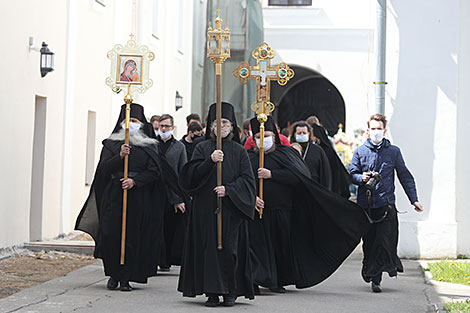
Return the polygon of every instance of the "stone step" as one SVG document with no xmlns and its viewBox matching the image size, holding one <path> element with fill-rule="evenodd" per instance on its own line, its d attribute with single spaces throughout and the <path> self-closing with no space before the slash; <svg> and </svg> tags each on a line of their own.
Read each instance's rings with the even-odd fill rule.
<svg viewBox="0 0 470 313">
<path fill-rule="evenodd" d="M 83 241 L 54 240 L 50 241 L 44 241 L 30 242 L 25 244 L 24 247 L 26 249 L 37 252 L 40 251 L 58 251 L 74 253 L 83 254 L 93 254 L 95 243 L 94 245 L 94 241 Z"/>
</svg>

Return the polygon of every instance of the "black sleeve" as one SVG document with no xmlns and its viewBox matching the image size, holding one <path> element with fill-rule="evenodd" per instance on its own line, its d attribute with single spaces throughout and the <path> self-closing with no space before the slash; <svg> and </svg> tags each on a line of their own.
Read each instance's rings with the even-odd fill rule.
<svg viewBox="0 0 470 313">
<path fill-rule="evenodd" d="M 215 165 L 210 156 L 206 158 L 205 157 L 202 150 L 202 145 L 195 146 L 196 147 L 192 157 L 192 159 L 206 159 L 198 165 L 194 172 L 193 180 L 197 181 L 202 180 L 206 177 L 213 168 Z"/>
<path fill-rule="evenodd" d="M 110 176 L 113 173 L 121 169 L 122 169 L 124 160 L 121 158 L 119 153 L 116 154 L 106 147 L 104 147 L 101 153 L 100 158 L 101 161 L 97 169 L 102 174 L 106 176 Z"/>
</svg>

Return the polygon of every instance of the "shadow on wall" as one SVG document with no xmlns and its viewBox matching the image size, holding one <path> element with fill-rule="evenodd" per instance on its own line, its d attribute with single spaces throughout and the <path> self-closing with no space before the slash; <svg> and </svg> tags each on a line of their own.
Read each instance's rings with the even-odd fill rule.
<svg viewBox="0 0 470 313">
<path fill-rule="evenodd" d="M 455 4 L 443 6 L 441 2 L 435 0 L 429 1 L 418 1 L 412 5 L 408 1 L 396 0 L 390 0 L 391 5 L 397 16 L 392 16 L 389 10 L 389 18 L 394 18 L 399 31 L 399 39 L 397 89 L 396 98 L 391 100 L 394 110 L 393 116 L 390 121 L 390 127 L 393 131 L 394 144 L 398 145 L 401 149 L 408 167 L 413 174 L 417 184 L 420 201 L 426 209 L 430 208 L 433 185 L 433 174 L 435 158 L 435 135 L 440 133 L 436 128 L 436 114 L 439 88 L 452 101 L 456 104 L 457 65 L 452 57 L 456 43 L 457 35 L 451 36 L 449 24 L 457 21 L 457 15 L 458 1 L 452 0 Z M 401 250 L 419 249 L 416 225 L 413 227 L 406 221 L 427 220 L 429 213 L 428 209 L 418 217 L 410 207 L 397 209 L 408 212 L 405 224 L 411 227 L 405 232 L 409 235 Z M 403 193 L 402 188 L 398 187 L 396 192 Z"/>
</svg>

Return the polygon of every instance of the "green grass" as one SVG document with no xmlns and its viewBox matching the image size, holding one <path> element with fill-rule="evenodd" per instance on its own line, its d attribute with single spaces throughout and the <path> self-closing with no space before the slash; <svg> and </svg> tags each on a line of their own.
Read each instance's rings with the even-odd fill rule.
<svg viewBox="0 0 470 313">
<path fill-rule="evenodd" d="M 448 313 L 470 313 L 470 299 L 466 299 L 465 301 L 451 302 L 444 304 L 444 310 Z"/>
<path fill-rule="evenodd" d="M 438 262 L 432 263 L 428 263 L 429 270 L 430 270 L 433 276 L 433 280 L 461 284 L 470 286 L 470 262 L 456 262 L 449 260 L 446 260 Z"/>
</svg>

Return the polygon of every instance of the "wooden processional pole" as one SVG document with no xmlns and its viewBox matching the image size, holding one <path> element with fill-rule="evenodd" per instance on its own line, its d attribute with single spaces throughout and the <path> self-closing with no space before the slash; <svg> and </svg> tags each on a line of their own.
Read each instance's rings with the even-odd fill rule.
<svg viewBox="0 0 470 313">
<path fill-rule="evenodd" d="M 121 245 L 120 265 L 125 265 L 125 252 L 126 232 L 127 210 L 127 189 L 123 189 L 123 197 L 122 220 Z M 129 135 L 130 117 L 130 113 L 131 109 L 130 106 L 133 100 L 130 92 L 131 86 L 129 83 L 127 93 L 124 99 L 126 105 L 125 126 L 125 144 L 129 146 Z M 129 155 L 126 154 L 124 158 L 124 180 L 128 180 L 128 173 Z"/>
<path fill-rule="evenodd" d="M 214 30 L 211 26 L 210 21 L 207 33 L 207 57 L 211 59 L 215 64 L 216 68 L 216 122 L 217 126 L 216 135 L 217 139 L 216 146 L 216 150 L 222 150 L 221 123 L 222 108 L 221 105 L 221 86 L 222 64 L 226 59 L 230 57 L 230 33 L 226 23 L 224 31 L 222 29 L 222 20 L 220 17 L 220 9 L 217 9 L 217 17 L 214 23 Z M 217 203 L 218 207 L 216 211 L 217 217 L 217 249 L 221 251 L 223 247 L 222 242 L 222 198 L 218 196 Z M 217 186 L 222 186 L 222 162 L 217 162 Z"/>
<path fill-rule="evenodd" d="M 129 131 L 131 111 L 131 105 L 133 101 L 133 92 L 143 93 L 153 85 L 153 81 L 149 77 L 149 64 L 155 57 L 154 53 L 150 51 L 148 47 L 144 45 L 139 46 L 134 39 L 134 35 L 131 33 L 130 38 L 126 45 L 116 44 L 112 50 L 108 51 L 107 56 L 111 61 L 111 71 L 110 76 L 106 78 L 105 83 L 111 88 L 113 92 L 118 93 L 122 90 L 122 87 L 127 86 L 127 92 L 124 98 L 125 106 L 125 144 L 129 145 Z M 125 253 L 127 212 L 128 204 L 128 190 L 123 188 L 122 226 L 121 233 L 121 243 L 120 264 L 125 265 Z M 129 156 L 125 154 L 124 161 L 124 180 L 128 179 Z M 129 71 L 133 74 L 128 76 Z"/>
</svg>

